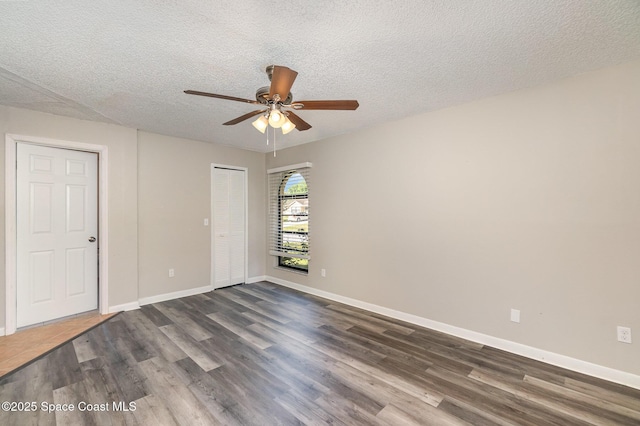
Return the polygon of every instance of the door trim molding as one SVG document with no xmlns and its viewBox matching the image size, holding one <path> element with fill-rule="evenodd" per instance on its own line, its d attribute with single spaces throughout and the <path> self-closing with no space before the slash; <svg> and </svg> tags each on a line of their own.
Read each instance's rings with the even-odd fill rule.
<svg viewBox="0 0 640 426">
<path fill-rule="evenodd" d="M 244 214 L 245 218 L 244 231 L 245 238 L 244 245 L 244 277 L 245 283 L 248 278 L 248 195 L 248 178 L 249 172 L 247 167 L 242 167 L 213 163 L 211 163 L 210 174 L 210 242 L 211 246 L 210 257 L 210 286 L 211 290 L 215 290 L 214 261 L 214 231 L 213 204 L 214 196 L 213 192 L 214 172 L 216 168 L 228 169 L 240 171 L 244 172 Z"/>
<path fill-rule="evenodd" d="M 98 157 L 98 229 L 100 240 L 98 279 L 98 308 L 101 314 L 109 313 L 108 304 L 108 174 L 108 146 L 102 145 L 13 134 L 6 134 L 5 139 L 5 257 L 5 335 L 15 334 L 17 322 L 17 294 L 16 290 L 17 276 L 16 261 L 17 263 L 16 209 L 17 205 L 16 188 L 17 143 L 22 142 L 49 147 L 78 150 L 97 153 Z"/>
</svg>

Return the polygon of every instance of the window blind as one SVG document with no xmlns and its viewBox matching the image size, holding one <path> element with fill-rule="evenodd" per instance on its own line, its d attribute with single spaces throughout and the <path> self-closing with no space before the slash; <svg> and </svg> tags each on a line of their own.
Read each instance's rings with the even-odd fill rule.
<svg viewBox="0 0 640 426">
<path fill-rule="evenodd" d="M 269 188 L 269 255 L 305 259 L 310 259 L 309 243 L 310 211 L 309 195 L 311 188 L 310 175 L 311 163 L 304 163 L 295 165 L 268 170 L 269 176 L 268 182 Z"/>
</svg>

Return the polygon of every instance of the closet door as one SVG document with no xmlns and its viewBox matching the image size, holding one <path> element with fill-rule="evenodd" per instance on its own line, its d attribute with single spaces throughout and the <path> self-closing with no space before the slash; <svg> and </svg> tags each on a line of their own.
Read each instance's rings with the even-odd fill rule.
<svg viewBox="0 0 640 426">
<path fill-rule="evenodd" d="M 245 171 L 218 167 L 212 167 L 212 216 L 213 220 L 212 233 L 212 288 L 218 288 L 245 282 L 245 229 L 246 225 L 245 214 Z"/>
<path fill-rule="evenodd" d="M 245 226 L 246 222 L 245 217 L 245 172 L 240 170 L 228 170 L 229 174 L 229 277 L 231 285 L 235 284 L 244 283 L 245 279 Z"/>
</svg>

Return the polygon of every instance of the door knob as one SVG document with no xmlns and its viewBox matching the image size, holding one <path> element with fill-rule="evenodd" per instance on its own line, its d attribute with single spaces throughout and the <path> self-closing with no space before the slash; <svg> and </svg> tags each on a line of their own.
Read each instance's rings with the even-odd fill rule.
<svg viewBox="0 0 640 426">
<path fill-rule="evenodd" d="M 92 236 L 93 237 L 89 237 L 88 241 L 91 242 L 95 242 L 96 240 L 96 238 Z"/>
</svg>

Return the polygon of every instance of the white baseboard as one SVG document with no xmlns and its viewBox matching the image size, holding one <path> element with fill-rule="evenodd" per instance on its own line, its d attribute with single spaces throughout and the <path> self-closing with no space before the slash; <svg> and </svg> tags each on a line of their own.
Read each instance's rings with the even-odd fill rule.
<svg viewBox="0 0 640 426">
<path fill-rule="evenodd" d="M 332 293 L 270 276 L 266 276 L 265 280 L 287 287 L 328 299 L 414 324 L 509 352 L 581 373 L 638 389 L 640 389 L 640 376 L 555 353 L 503 339 L 435 321 L 425 318 Z"/>
<path fill-rule="evenodd" d="M 0 336 L 5 336 L 5 329 L 4 327 L 0 327 Z"/>
<path fill-rule="evenodd" d="M 138 302 L 140 306 L 161 302 L 194 295 L 208 292 L 212 291 L 212 287 L 209 285 L 201 287 L 195 288 L 169 293 L 153 296 L 148 297 L 140 298 Z"/>
<path fill-rule="evenodd" d="M 129 303 L 122 304 L 120 305 L 110 306 L 108 310 L 109 313 L 113 313 L 117 312 L 128 311 L 137 309 L 141 308 L 138 302 L 131 302 Z"/>
<path fill-rule="evenodd" d="M 213 290 L 210 285 L 206 286 L 169 293 L 162 294 L 154 296 L 140 298 L 137 302 L 133 302 L 125 304 L 109 307 L 109 313 L 138 309 L 142 306 L 146 305 L 194 295 L 208 292 Z M 266 280 L 266 276 L 258 276 L 247 279 L 246 283 L 254 283 Z"/>
</svg>

